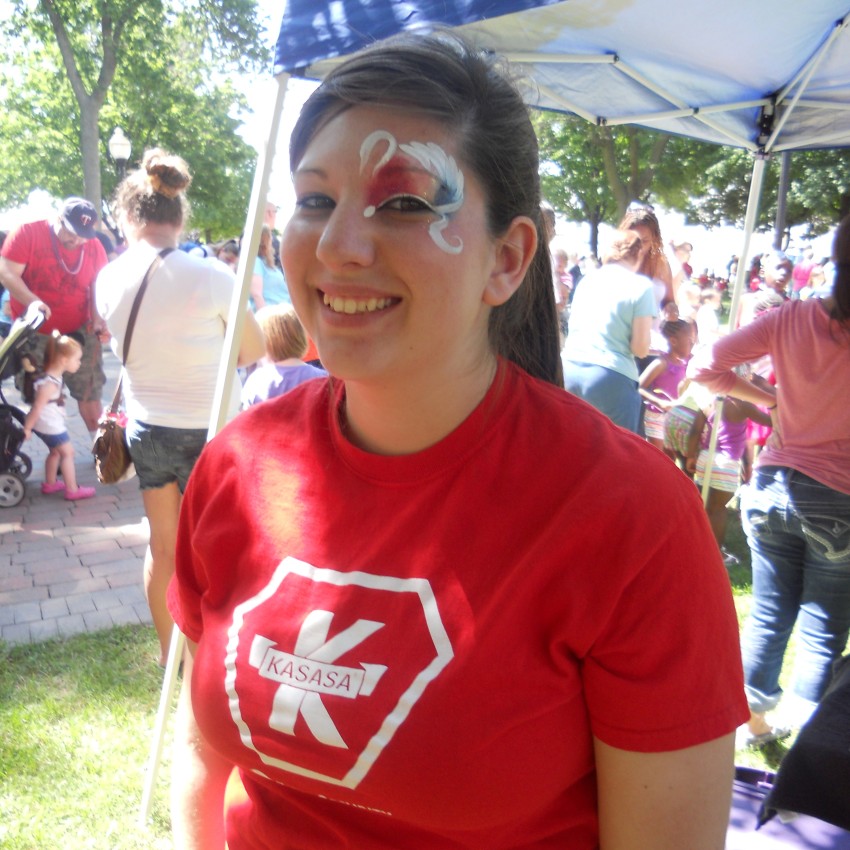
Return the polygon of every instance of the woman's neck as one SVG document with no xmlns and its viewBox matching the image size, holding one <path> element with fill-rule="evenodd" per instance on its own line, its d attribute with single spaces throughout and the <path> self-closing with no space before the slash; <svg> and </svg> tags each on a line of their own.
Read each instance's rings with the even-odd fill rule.
<svg viewBox="0 0 850 850">
<path fill-rule="evenodd" d="M 394 382 L 383 382 L 379 385 L 346 380 L 346 402 L 341 414 L 343 430 L 350 441 L 361 449 L 381 455 L 404 455 L 421 451 L 445 438 L 467 418 L 486 396 L 497 371 L 497 359 L 491 352 L 485 357 L 461 371 L 452 370 L 450 375 L 430 374 L 427 381 L 417 383 L 401 376 Z"/>
<path fill-rule="evenodd" d="M 166 248 L 176 248 L 182 227 L 171 224 L 159 223 L 144 223 L 128 230 L 128 239 L 132 242 L 143 242 L 159 250 Z"/>
</svg>

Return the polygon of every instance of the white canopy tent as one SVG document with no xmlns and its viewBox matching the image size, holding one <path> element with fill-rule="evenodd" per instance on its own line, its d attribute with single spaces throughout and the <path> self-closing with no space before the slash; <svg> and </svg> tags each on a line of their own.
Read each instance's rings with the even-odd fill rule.
<svg viewBox="0 0 850 850">
<path fill-rule="evenodd" d="M 599 125 L 634 124 L 752 151 L 754 163 L 741 255 L 746 258 L 757 213 L 766 158 L 777 151 L 850 146 L 850 0 L 807 0 L 803 2 L 748 0 L 470 0 L 290 0 L 285 4 L 275 58 L 277 94 L 269 113 L 269 129 L 258 162 L 245 229 L 246 243 L 236 275 L 241 283 L 233 299 L 209 435 L 223 427 L 231 387 L 252 267 L 249 262 L 256 254 L 288 77 L 320 78 L 344 56 L 373 41 L 401 31 L 450 27 L 527 69 L 529 105 L 573 113 Z M 175 639 L 172 644 L 142 804 L 142 821 L 147 818 L 183 639 Z M 742 261 L 734 289 L 731 315 L 735 316 L 746 270 Z"/>
</svg>

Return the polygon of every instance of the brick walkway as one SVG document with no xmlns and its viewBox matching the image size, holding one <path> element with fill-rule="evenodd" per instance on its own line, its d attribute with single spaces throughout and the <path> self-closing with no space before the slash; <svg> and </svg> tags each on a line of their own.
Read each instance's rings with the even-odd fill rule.
<svg viewBox="0 0 850 850">
<path fill-rule="evenodd" d="M 97 485 L 90 449 L 90 438 L 73 401 L 69 401 L 67 423 L 76 453 L 78 483 L 97 486 L 97 495 L 88 501 L 68 502 L 59 494 L 47 496 L 40 493 L 46 447 L 36 436 L 22 446 L 33 462 L 33 472 L 27 480 L 27 494 L 18 506 L 0 509 L 0 638 L 10 646 L 129 624 L 151 623 L 142 583 L 142 563 L 149 535 L 137 479 L 118 485 Z M 119 369 L 119 363 L 106 346 L 104 353 L 107 382 L 103 398 L 111 399 Z M 19 396 L 8 379 L 3 388 L 8 402 L 19 405 Z"/>
</svg>

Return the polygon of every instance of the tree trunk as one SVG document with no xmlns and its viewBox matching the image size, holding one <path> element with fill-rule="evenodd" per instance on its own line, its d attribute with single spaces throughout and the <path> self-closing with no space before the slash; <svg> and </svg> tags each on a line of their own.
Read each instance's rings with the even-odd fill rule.
<svg viewBox="0 0 850 850">
<path fill-rule="evenodd" d="M 83 163 L 84 195 L 100 211 L 102 207 L 100 169 L 100 143 L 98 127 L 99 114 L 114 76 L 117 64 L 116 45 L 123 26 L 123 21 L 116 25 L 105 12 L 101 20 L 102 54 L 98 79 L 92 91 L 88 92 L 79 71 L 65 24 L 61 14 L 52 0 L 40 0 L 41 7 L 50 21 L 71 86 L 80 109 L 80 145 Z"/>
<path fill-rule="evenodd" d="M 598 246 L 599 238 L 599 226 L 602 218 L 599 209 L 593 211 L 589 217 L 590 233 L 589 243 L 592 256 L 598 258 L 599 256 Z"/>
<path fill-rule="evenodd" d="M 98 123 L 100 108 L 91 98 L 85 98 L 81 105 L 80 146 L 82 158 L 85 197 L 100 211 L 101 204 L 100 141 L 98 127 Z"/>
</svg>

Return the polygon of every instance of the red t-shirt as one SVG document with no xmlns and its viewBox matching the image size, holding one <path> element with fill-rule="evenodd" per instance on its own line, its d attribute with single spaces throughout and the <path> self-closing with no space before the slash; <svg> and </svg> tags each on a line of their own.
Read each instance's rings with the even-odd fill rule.
<svg viewBox="0 0 850 850">
<path fill-rule="evenodd" d="M 245 412 L 208 445 L 196 467 L 183 500 L 171 610 L 184 633 L 199 643 L 192 683 L 197 722 L 212 746 L 240 766 L 249 801 L 227 814 L 230 850 L 277 848 L 388 850 L 594 848 L 598 846 L 593 735 L 618 748 L 647 752 L 683 748 L 727 734 L 750 716 L 744 697 L 736 619 L 728 580 L 697 492 L 666 457 L 569 394 L 503 363 L 487 398 L 451 435 L 425 451 L 399 458 L 373 455 L 351 446 L 337 424 L 344 386 L 316 380 Z"/>
<path fill-rule="evenodd" d="M 8 237 L 3 247 L 2 255 L 11 261 L 25 266 L 21 275 L 30 290 L 50 307 L 51 315 L 39 328 L 40 333 L 50 333 L 55 329 L 64 334 L 75 331 L 91 320 L 91 289 L 98 272 L 108 261 L 99 239 L 90 239 L 74 251 L 66 251 L 59 241 L 51 236 L 51 224 L 44 220 L 22 225 Z M 14 298 L 10 298 L 11 315 L 17 319 L 26 308 Z"/>
</svg>

